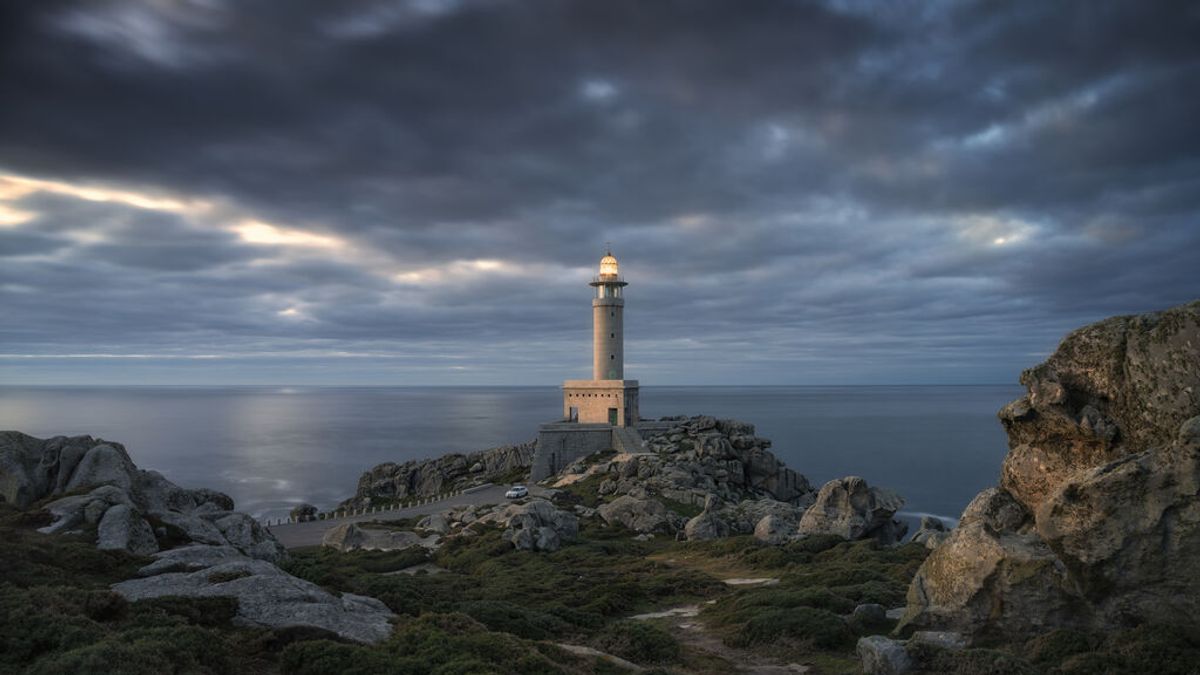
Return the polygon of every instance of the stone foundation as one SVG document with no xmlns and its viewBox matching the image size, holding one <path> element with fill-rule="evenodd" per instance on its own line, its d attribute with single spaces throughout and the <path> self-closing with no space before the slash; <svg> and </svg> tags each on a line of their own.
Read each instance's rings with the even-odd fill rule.
<svg viewBox="0 0 1200 675">
<path fill-rule="evenodd" d="M 531 482 L 536 482 L 556 474 L 564 468 L 577 460 L 594 453 L 613 448 L 612 427 L 607 424 L 593 424 L 561 422 L 540 425 L 536 450 L 531 470 Z"/>
</svg>

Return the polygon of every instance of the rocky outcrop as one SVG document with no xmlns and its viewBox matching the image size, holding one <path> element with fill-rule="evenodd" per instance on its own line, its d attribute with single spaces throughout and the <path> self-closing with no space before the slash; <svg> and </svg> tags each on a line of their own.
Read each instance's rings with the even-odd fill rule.
<svg viewBox="0 0 1200 675">
<path fill-rule="evenodd" d="M 363 642 L 377 642 L 390 636 L 392 612 L 381 602 L 373 598 L 346 593 L 336 596 L 312 583 L 287 574 L 273 564 L 246 556 L 235 548 L 199 545 L 175 549 L 155 554 L 156 560 L 139 571 L 140 577 L 115 584 L 112 589 L 131 600 L 168 596 L 191 597 L 231 597 L 238 601 L 236 620 L 240 624 L 273 628 L 296 625 L 315 626 L 335 633 L 343 638 Z"/>
<path fill-rule="evenodd" d="M 208 489 L 183 490 L 156 472 L 138 470 L 122 445 L 86 436 L 41 440 L 16 432 L 0 432 L 0 492 L 5 500 L 24 508 L 52 499 L 40 506 L 55 519 L 40 531 L 47 534 L 94 531 L 98 547 L 152 556 L 154 561 L 140 569 L 136 578 L 114 584 L 113 589 L 131 600 L 164 596 L 235 598 L 238 602 L 237 621 L 247 625 L 273 627 L 300 625 L 323 628 L 351 640 L 374 643 L 390 635 L 392 613 L 379 600 L 348 594 L 336 596 L 309 582 L 287 574 L 273 563 L 286 555 L 279 543 L 250 516 L 233 510 L 233 501 L 227 496 Z M 191 539 L 192 544 L 163 551 L 158 549 Z"/>
<path fill-rule="evenodd" d="M 830 481 L 820 489 L 812 506 L 806 510 L 800 520 L 797 530 L 799 535 L 832 534 L 851 540 L 872 538 L 886 544 L 898 543 L 907 530 L 907 526 L 893 518 L 894 514 L 905 503 L 902 497 L 890 491 L 870 486 L 861 477 L 850 476 Z"/>
<path fill-rule="evenodd" d="M 902 641 L 895 640 L 879 635 L 860 638 L 857 643 L 856 650 L 862 665 L 862 670 L 865 675 L 902 675 L 911 671 L 914 666 L 914 662 L 907 652 L 905 645 Z"/>
<path fill-rule="evenodd" d="M 386 551 L 407 549 L 416 546 L 422 546 L 426 548 L 436 548 L 439 543 L 439 537 L 435 535 L 423 537 L 414 532 L 408 531 L 366 527 L 355 523 L 345 523 L 327 530 L 322 540 L 322 546 L 333 548 L 344 552 L 358 550 L 373 550 Z"/>
<path fill-rule="evenodd" d="M 534 442 L 519 445 L 503 446 L 468 454 L 449 454 L 438 458 L 410 461 L 400 464 L 390 462 L 378 465 L 363 474 L 359 480 L 355 495 L 341 504 L 340 508 L 368 508 L 374 503 L 400 501 L 434 496 L 503 478 L 510 479 L 513 473 L 528 469 L 532 462 L 535 449 Z"/>
<path fill-rule="evenodd" d="M 1053 627 L 1107 628 L 1145 622 L 1200 625 L 1200 578 L 1193 572 L 1200 555 L 1200 301 L 1162 312 L 1110 319 L 1070 333 L 1046 362 L 1021 374 L 1029 394 L 1003 408 L 998 415 L 1008 435 L 1010 451 L 1004 462 L 1000 485 L 981 493 L 965 511 L 959 527 L 927 558 L 911 584 L 904 626 L 1020 638 Z"/>
<path fill-rule="evenodd" d="M 643 533 L 674 533 L 683 522 L 679 516 L 666 508 L 660 501 L 653 499 L 639 499 L 629 495 L 623 495 L 598 507 L 598 513 L 608 525 L 620 525 L 632 531 Z"/>
<path fill-rule="evenodd" d="M 286 553 L 273 536 L 248 515 L 234 511 L 234 503 L 227 495 L 207 489 L 189 490 L 177 486 L 157 472 L 138 470 L 121 444 L 85 436 L 39 439 L 14 431 L 0 432 L 0 498 L 21 508 L 63 494 L 43 507 L 55 518 L 42 532 L 95 531 L 100 548 L 119 549 L 142 555 L 159 551 L 161 541 L 175 542 L 182 537 L 200 543 L 232 546 L 249 557 L 270 561 L 280 560 Z"/>
<path fill-rule="evenodd" d="M 578 518 L 572 513 L 558 509 L 548 501 L 543 499 L 534 499 L 522 504 L 513 504 L 480 517 L 477 522 L 484 523 L 494 523 L 504 528 L 503 538 L 522 550 L 544 551 L 548 552 L 558 550 L 563 543 L 577 538 L 579 529 Z"/>
<path fill-rule="evenodd" d="M 727 521 L 716 512 L 717 508 L 716 499 L 710 496 L 706 501 L 704 509 L 701 513 L 687 521 L 684 527 L 684 533 L 687 540 L 692 541 L 715 539 L 730 535 L 731 529 Z"/>
<path fill-rule="evenodd" d="M 788 468 L 769 451 L 771 440 L 756 436 L 754 425 L 735 420 L 719 420 L 705 415 L 688 418 L 663 418 L 672 424 L 664 430 L 649 434 L 644 444 L 649 453 L 633 456 L 634 467 L 622 469 L 614 478 L 613 494 L 638 494 L 639 489 L 682 503 L 703 504 L 710 494 L 723 501 L 736 503 L 748 499 L 768 498 L 779 501 L 801 504 L 811 500 L 812 488 L 804 476 Z"/>
<path fill-rule="evenodd" d="M 920 525 L 918 531 L 909 539 L 910 543 L 924 543 L 926 547 L 931 550 L 935 548 L 945 541 L 949 536 L 949 531 L 944 522 L 939 518 L 932 516 L 921 516 Z"/>
<path fill-rule="evenodd" d="M 101 549 L 115 550 L 125 550 L 140 555 L 147 555 L 158 551 L 159 547 L 151 527 L 132 507 L 126 504 L 116 504 L 107 509 L 99 520 L 97 530 L 97 547 Z"/>
</svg>

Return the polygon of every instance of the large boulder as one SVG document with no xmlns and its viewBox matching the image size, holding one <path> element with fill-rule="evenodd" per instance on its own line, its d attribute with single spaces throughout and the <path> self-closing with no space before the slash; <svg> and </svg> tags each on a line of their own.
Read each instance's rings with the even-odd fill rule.
<svg viewBox="0 0 1200 675">
<path fill-rule="evenodd" d="M 629 495 L 623 495 L 598 507 L 598 513 L 605 522 L 611 525 L 620 525 L 630 530 L 640 533 L 672 533 L 678 529 L 679 517 L 664 506 L 660 501 L 651 498 L 639 499 Z"/>
<path fill-rule="evenodd" d="M 856 475 L 830 481 L 820 489 L 812 506 L 806 510 L 800 520 L 797 531 L 800 535 L 834 534 L 849 540 L 874 538 L 882 543 L 891 544 L 900 540 L 907 528 L 900 522 L 893 519 L 895 512 L 905 504 L 903 498 L 893 492 L 868 485 L 865 480 Z"/>
<path fill-rule="evenodd" d="M 97 547 L 101 549 L 125 550 L 140 555 L 147 555 L 158 551 L 159 547 L 153 531 L 149 524 L 129 506 L 125 504 L 118 504 L 106 509 L 98 524 Z"/>
<path fill-rule="evenodd" d="M 546 499 L 534 499 L 522 504 L 513 504 L 479 518 L 478 523 L 494 523 L 505 528 L 503 537 L 517 548 L 522 550 L 551 551 L 557 550 L 564 541 L 568 541 L 577 537 L 579 529 L 577 516 L 570 512 L 559 509 Z"/>
<path fill-rule="evenodd" d="M 960 525 L 926 560 L 912 581 L 904 626 L 1018 639 L 1052 627 L 1107 628 L 1149 622 L 1200 627 L 1200 577 L 1194 573 L 1200 554 L 1200 301 L 1162 312 L 1110 319 L 1070 333 L 1047 361 L 1021 375 L 1029 393 L 1003 408 L 999 415 L 1010 440 L 999 487 L 981 493 L 963 515 Z"/>
<path fill-rule="evenodd" d="M 115 584 L 112 589 L 131 600 L 169 596 L 192 597 L 230 597 L 238 600 L 237 621 L 241 624 L 274 628 L 299 625 L 323 628 L 349 640 L 371 643 L 386 639 L 391 632 L 390 620 L 394 615 L 377 599 L 346 593 L 337 596 L 312 583 L 287 574 L 271 563 L 247 557 L 231 547 L 192 546 L 156 554 L 156 561 L 138 571 L 140 577 Z"/>
<path fill-rule="evenodd" d="M 902 623 L 928 628 L 965 630 L 987 626 L 1002 633 L 1017 632 L 1026 627 L 1035 632 L 1060 624 L 1078 610 L 1069 589 L 1070 580 L 1048 546 L 1037 536 L 1030 513 L 1007 492 L 997 488 L 991 488 L 978 495 L 967 508 L 953 534 L 928 556 L 908 590 L 908 608 Z"/>
<path fill-rule="evenodd" d="M 922 516 L 920 522 L 919 530 L 909 539 L 910 543 L 923 543 L 928 548 L 932 550 L 945 541 L 949 536 L 949 530 L 941 519 L 933 516 Z"/>
<path fill-rule="evenodd" d="M 860 638 L 857 643 L 856 650 L 861 662 L 862 670 L 865 675 L 903 675 L 913 670 L 914 662 L 907 652 L 904 641 L 895 640 L 879 635 Z"/>
<path fill-rule="evenodd" d="M 728 536 L 731 530 L 728 524 L 714 511 L 707 509 L 686 522 L 684 529 L 685 535 L 688 541 L 709 540 Z"/>
<path fill-rule="evenodd" d="M 322 540 L 322 545 L 342 551 L 365 550 L 376 550 L 385 551 L 406 549 L 415 546 L 423 546 L 427 548 L 435 548 L 440 540 L 435 534 L 425 538 L 411 531 L 369 528 L 353 523 L 345 523 L 327 530 Z"/>
</svg>

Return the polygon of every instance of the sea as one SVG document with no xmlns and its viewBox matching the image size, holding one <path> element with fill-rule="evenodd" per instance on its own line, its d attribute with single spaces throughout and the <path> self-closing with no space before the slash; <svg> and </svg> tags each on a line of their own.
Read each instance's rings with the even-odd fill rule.
<svg viewBox="0 0 1200 675">
<path fill-rule="evenodd" d="M 540 423 L 554 420 L 562 409 L 558 387 L 122 386 L 0 386 L 0 427 L 42 437 L 85 434 L 123 443 L 138 467 L 156 470 L 183 487 L 210 487 L 231 495 L 240 509 L 260 518 L 284 517 L 292 506 L 306 501 L 326 510 L 354 493 L 359 475 L 374 465 L 471 451 L 532 440 Z M 911 521 L 926 513 L 953 522 L 977 492 L 996 483 L 1007 446 L 995 412 L 1023 392 L 1017 385 L 972 386 L 749 386 L 641 387 L 642 417 L 703 414 L 753 423 L 759 435 L 773 440 L 772 452 L 816 486 L 839 476 L 858 475 L 907 499 L 902 515 Z"/>
</svg>

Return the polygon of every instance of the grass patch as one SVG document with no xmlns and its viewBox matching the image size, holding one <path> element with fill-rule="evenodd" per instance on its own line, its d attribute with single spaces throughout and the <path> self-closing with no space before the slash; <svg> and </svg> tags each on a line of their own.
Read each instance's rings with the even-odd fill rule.
<svg viewBox="0 0 1200 675">
<path fill-rule="evenodd" d="M 499 528 L 477 525 L 475 536 L 450 538 L 432 557 L 432 562 L 449 571 L 434 575 L 378 575 L 368 557 L 327 550 L 295 551 L 287 565 L 288 571 L 338 591 L 358 593 L 378 598 L 399 614 L 415 617 L 425 612 L 458 613 L 470 616 L 484 626 L 532 639 L 584 636 L 611 621 L 640 610 L 709 597 L 721 593 L 725 587 L 707 575 L 689 570 L 679 570 L 645 557 L 657 544 L 633 541 L 626 535 L 603 529 L 585 529 L 578 540 L 553 553 L 520 552 L 502 539 Z"/>
<path fill-rule="evenodd" d="M 829 651 L 843 650 L 852 647 L 855 637 L 840 616 L 826 610 L 802 606 L 786 609 L 765 609 L 756 613 L 732 635 L 725 641 L 733 647 L 747 647 L 774 643 L 782 639 L 808 647 Z"/>
<path fill-rule="evenodd" d="M 613 495 L 600 495 L 599 489 L 602 483 L 611 477 L 606 474 L 595 474 L 558 489 L 575 496 L 581 504 L 588 507 L 595 508 L 611 500 Z"/>
<path fill-rule="evenodd" d="M 643 665 L 669 664 L 679 662 L 681 657 L 681 648 L 679 642 L 669 633 L 661 627 L 641 621 L 618 621 L 608 625 L 595 637 L 594 644 L 597 649 Z"/>
</svg>

